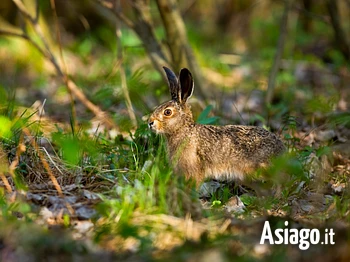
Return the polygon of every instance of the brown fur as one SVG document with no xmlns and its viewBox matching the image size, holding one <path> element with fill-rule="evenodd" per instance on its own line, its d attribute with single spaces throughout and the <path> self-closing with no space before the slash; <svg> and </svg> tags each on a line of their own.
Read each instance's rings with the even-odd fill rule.
<svg viewBox="0 0 350 262">
<path fill-rule="evenodd" d="M 178 81 L 175 75 L 166 68 L 171 94 L 173 99 L 158 106 L 154 111 L 149 119 L 149 125 L 152 130 L 159 134 L 163 134 L 166 139 L 169 156 L 176 173 L 183 174 L 188 178 L 194 179 L 198 184 L 208 177 L 215 178 L 221 180 L 231 180 L 236 179 L 243 180 L 245 176 L 251 173 L 258 168 L 268 165 L 271 157 L 278 155 L 284 152 L 285 148 L 281 140 L 274 134 L 262 128 L 254 126 L 232 125 L 221 126 L 205 125 L 198 124 L 194 122 L 190 107 L 186 102 L 193 92 L 193 84 L 192 77 L 189 71 L 180 71 L 180 81 Z M 165 109 L 170 109 L 173 113 L 169 116 L 165 115 Z M 181 93 L 184 89 L 186 94 Z M 189 88 L 188 83 L 192 84 Z M 181 100 L 182 97 L 186 98 Z"/>
</svg>

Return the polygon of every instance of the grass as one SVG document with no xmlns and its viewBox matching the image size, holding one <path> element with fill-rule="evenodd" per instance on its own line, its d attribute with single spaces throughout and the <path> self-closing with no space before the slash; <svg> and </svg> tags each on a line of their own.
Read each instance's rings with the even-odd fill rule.
<svg viewBox="0 0 350 262">
<path fill-rule="evenodd" d="M 75 254 L 83 257 L 88 254 L 94 256 L 98 255 L 87 248 L 86 241 L 91 241 L 100 248 L 110 251 L 109 256 L 131 260 L 133 254 L 151 259 L 165 259 L 169 256 L 176 256 L 181 260 L 190 253 L 194 256 L 203 249 L 207 253 L 227 259 L 233 256 L 246 261 L 272 258 L 281 259 L 291 252 L 290 248 L 271 247 L 263 255 L 256 250 L 257 233 L 261 231 L 261 221 L 265 219 L 281 220 L 288 219 L 307 225 L 307 221 L 317 221 L 315 226 L 323 226 L 338 219 L 348 221 L 349 217 L 347 210 L 350 199 L 346 191 L 341 195 L 331 194 L 326 203 L 327 210 L 315 207 L 315 213 L 294 211 L 295 207 L 302 210 L 304 203 L 299 199 L 308 199 L 309 195 L 317 192 L 317 183 L 326 184 L 329 178 L 320 181 L 315 175 L 315 168 L 321 168 L 323 156 L 330 157 L 332 151 L 329 146 L 311 147 L 301 147 L 300 139 L 295 136 L 298 132 L 295 118 L 291 116 L 287 117 L 284 132 L 289 153 L 274 160 L 272 165 L 261 173 L 257 173 L 257 177 L 270 178 L 260 187 L 268 190 L 272 187 L 277 193 L 273 196 L 257 197 L 251 189 L 247 188 L 243 194 L 229 183 L 208 198 L 200 200 L 208 203 L 203 206 L 199 199 L 197 191 L 184 179 L 173 174 L 167 161 L 165 147 L 163 139 L 151 133 L 143 123 L 127 137 L 119 136 L 112 138 L 106 134 L 92 135 L 81 129 L 76 130 L 69 127 L 65 130 L 57 127 L 50 140 L 45 137 L 39 122 L 31 121 L 36 112 L 28 115 L 15 113 L 17 109 L 13 104 L 9 104 L 2 110 L 1 129 L 2 171 L 13 191 L 17 187 L 17 193 L 8 194 L 3 188 L 0 193 L 1 221 L 0 237 L 5 241 L 5 247 L 23 247 L 25 253 L 30 253 L 34 246 L 38 244 L 40 252 L 34 258 L 45 257 L 51 249 L 57 250 L 57 256 Z M 83 205 L 87 205 L 96 211 L 90 218 L 94 225 L 87 236 L 73 237 L 80 232 L 74 226 L 79 220 L 76 210 Z M 224 208 L 229 199 L 239 193 L 243 202 L 246 206 L 244 213 L 227 213 Z M 59 203 L 59 195 L 39 156 L 39 150 L 49 164 L 50 169 L 57 180 L 63 196 L 63 205 L 55 210 L 52 205 Z M 199 121 L 208 123 L 219 120 L 209 115 L 210 106 L 198 117 Z M 18 167 L 13 170 L 12 176 L 5 163 L 14 161 L 18 157 Z M 336 172 L 332 172 L 332 180 L 347 183 L 347 179 Z M 45 218 L 43 211 L 46 205 L 51 211 L 51 216 Z M 49 206 L 39 198 L 48 199 L 53 198 Z M 70 201 L 69 197 L 83 195 L 87 196 Z M 57 244 L 54 240 L 56 234 L 63 237 Z M 23 237 L 24 232 L 32 232 L 32 237 Z M 25 146 L 25 151 L 15 150 L 21 145 Z M 94 201 L 86 192 L 97 195 Z M 32 194 L 39 199 L 33 198 L 29 201 L 28 194 Z M 39 148 L 33 147 L 33 139 L 38 144 Z M 255 228 L 247 233 L 246 227 Z M 51 228 L 59 227 L 57 232 Z M 9 107 L 14 109 L 10 114 Z"/>
</svg>

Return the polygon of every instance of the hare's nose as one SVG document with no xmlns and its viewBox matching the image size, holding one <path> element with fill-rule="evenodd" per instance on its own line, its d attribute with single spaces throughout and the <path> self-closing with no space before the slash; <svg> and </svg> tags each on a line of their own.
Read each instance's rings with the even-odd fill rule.
<svg viewBox="0 0 350 262">
<path fill-rule="evenodd" d="M 153 128 L 152 127 L 154 123 L 154 121 L 148 123 L 149 128 Z"/>
</svg>

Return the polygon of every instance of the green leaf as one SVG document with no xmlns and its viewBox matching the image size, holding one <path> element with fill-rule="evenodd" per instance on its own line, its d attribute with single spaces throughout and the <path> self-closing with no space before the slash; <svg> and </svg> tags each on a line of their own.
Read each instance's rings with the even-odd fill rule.
<svg viewBox="0 0 350 262">
<path fill-rule="evenodd" d="M 213 116 L 215 117 L 209 117 L 209 114 L 213 107 L 212 105 L 208 105 L 201 113 L 198 117 L 197 119 L 197 123 L 202 124 L 213 124 L 217 122 L 219 118 L 220 117 Z"/>
<path fill-rule="evenodd" d="M 245 204 L 244 205 L 248 206 L 255 202 L 256 201 L 256 197 L 255 196 L 247 195 L 249 194 L 244 194 L 240 196 L 241 201 Z"/>
<path fill-rule="evenodd" d="M 11 126 L 12 128 L 12 123 L 8 118 L 4 116 L 0 116 L 0 137 L 10 138 L 12 135 Z"/>
<path fill-rule="evenodd" d="M 317 157 L 320 157 L 324 155 L 329 155 L 331 154 L 331 150 L 330 147 L 326 146 L 322 146 L 316 150 L 316 153 Z"/>
<path fill-rule="evenodd" d="M 63 156 L 68 162 L 74 165 L 78 164 L 80 157 L 80 147 L 78 141 L 75 139 L 65 139 L 62 144 Z"/>
<path fill-rule="evenodd" d="M 222 202 L 219 200 L 214 200 L 212 203 L 212 207 L 218 207 L 222 205 Z"/>
</svg>

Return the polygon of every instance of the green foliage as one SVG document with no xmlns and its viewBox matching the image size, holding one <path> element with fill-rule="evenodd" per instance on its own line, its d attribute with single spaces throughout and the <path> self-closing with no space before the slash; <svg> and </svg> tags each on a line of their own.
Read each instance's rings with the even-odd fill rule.
<svg viewBox="0 0 350 262">
<path fill-rule="evenodd" d="M 165 214 L 169 213 L 179 216 L 184 216 L 189 212 L 194 212 L 187 207 L 198 201 L 198 196 L 193 191 L 189 194 L 189 183 L 178 177 L 174 177 L 167 163 L 166 155 L 164 145 L 162 141 L 150 134 L 141 126 L 135 133 L 134 141 L 137 143 L 137 153 L 135 153 L 135 164 L 136 171 L 132 179 L 127 173 L 122 175 L 113 190 L 106 195 L 101 195 L 103 201 L 98 205 L 97 209 L 102 217 L 107 220 L 100 226 L 97 226 L 96 231 L 95 240 L 99 241 L 106 236 L 114 236 L 119 235 L 124 238 L 133 237 L 140 241 L 140 251 L 150 248 L 152 241 L 152 232 L 157 230 L 157 225 L 138 223 L 131 222 L 140 214 L 144 216 L 155 214 Z M 150 143 L 146 145 L 139 142 L 143 141 L 142 136 L 147 136 L 153 145 L 149 147 Z M 158 149 L 152 148 L 158 144 Z"/>
<path fill-rule="evenodd" d="M 245 206 L 252 207 L 256 201 L 257 197 L 252 195 L 246 194 L 244 194 L 240 196 L 241 201 L 243 202 Z"/>
<path fill-rule="evenodd" d="M 339 95 L 337 94 L 336 94 L 332 96 L 327 96 L 320 94 L 322 95 L 317 95 L 311 99 L 307 102 L 306 109 L 308 113 L 314 113 L 314 114 L 318 112 L 323 114 L 327 114 L 333 111 L 333 109 L 336 103 L 339 99 Z"/>
<path fill-rule="evenodd" d="M 102 85 L 96 92 L 93 97 L 93 99 L 96 103 L 100 103 L 104 108 L 108 108 L 112 106 L 115 102 L 116 99 L 115 92 L 116 87 L 112 84 L 105 84 L 107 85 Z"/>
<path fill-rule="evenodd" d="M 8 95 L 4 87 L 0 84 L 0 105 L 6 104 L 8 100 Z"/>
<path fill-rule="evenodd" d="M 8 118 L 4 116 L 0 116 L 0 137 L 3 138 L 10 138 L 12 135 L 11 129 L 12 125 L 12 123 Z"/>
<path fill-rule="evenodd" d="M 222 202 L 219 200 L 216 200 L 212 201 L 212 207 L 214 208 L 221 207 L 222 206 Z"/>
<path fill-rule="evenodd" d="M 275 50 L 271 49 L 276 45 L 278 38 L 279 34 L 279 30 L 278 23 L 274 22 L 277 20 L 276 17 L 277 13 L 278 13 L 280 16 L 281 12 L 278 12 L 270 16 L 266 19 L 257 18 L 253 18 L 252 25 L 252 26 L 254 30 L 257 34 L 252 40 L 254 41 L 255 46 L 257 46 L 260 50 L 260 55 L 266 58 L 270 58 L 274 56 Z M 269 37 L 267 38 L 263 36 L 269 35 Z"/>
<path fill-rule="evenodd" d="M 341 112 L 343 113 L 336 114 L 332 114 L 329 118 L 330 123 L 332 124 L 339 125 L 343 125 L 349 128 L 350 126 L 350 113 L 348 112 Z"/>
<path fill-rule="evenodd" d="M 342 67 L 345 63 L 346 65 L 346 61 L 343 54 L 340 51 L 332 49 L 333 50 L 330 50 L 328 54 L 336 67 Z"/>
<path fill-rule="evenodd" d="M 346 219 L 349 223 L 350 219 L 350 218 L 348 214 L 349 213 L 350 201 L 349 196 L 347 195 L 345 196 L 334 196 L 334 201 L 337 213 L 337 216 L 340 218 L 346 218 Z"/>
<path fill-rule="evenodd" d="M 18 216 L 19 217 L 26 222 L 29 223 L 33 221 L 33 219 L 37 216 L 32 210 L 29 204 L 25 202 L 20 201 L 12 202 L 8 201 L 8 197 L 3 190 L 5 188 L 0 188 L 0 222 L 9 222 L 16 221 Z"/>
<path fill-rule="evenodd" d="M 219 118 L 220 117 L 215 116 L 211 117 L 209 116 L 210 112 L 211 111 L 213 107 L 212 105 L 208 105 L 200 114 L 197 119 L 197 122 L 200 124 L 216 124 L 218 122 Z"/>
</svg>

